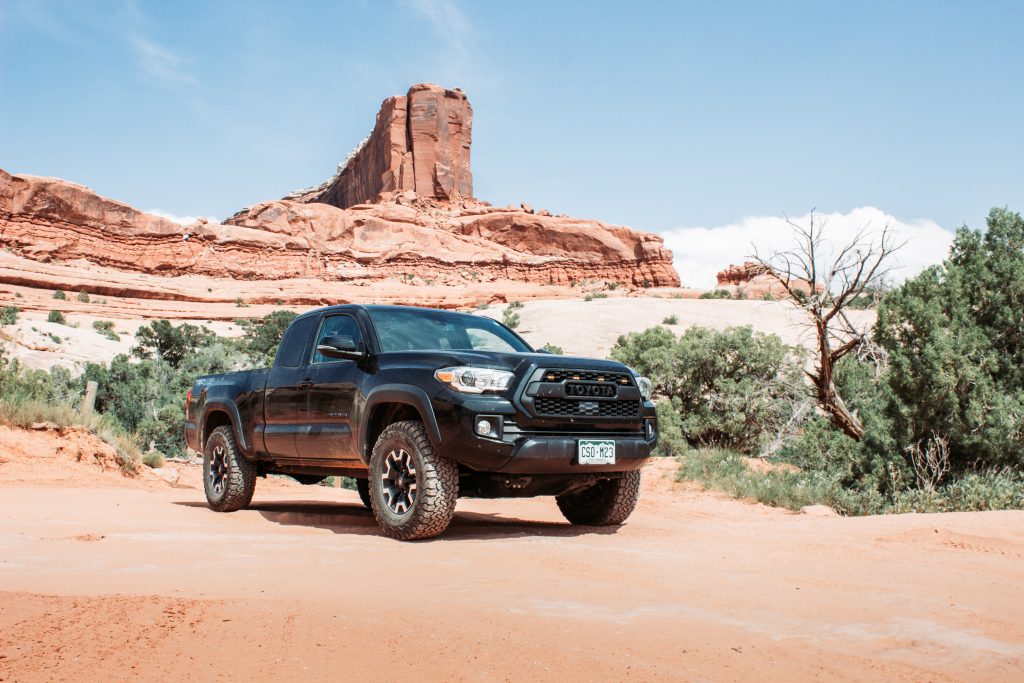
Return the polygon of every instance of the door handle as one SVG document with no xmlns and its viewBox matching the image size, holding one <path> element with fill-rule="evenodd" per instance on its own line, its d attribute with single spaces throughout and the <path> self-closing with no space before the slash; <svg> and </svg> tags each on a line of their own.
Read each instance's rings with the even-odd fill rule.
<svg viewBox="0 0 1024 683">
<path fill-rule="evenodd" d="M 298 387 L 301 389 L 308 389 L 312 387 L 314 383 L 312 378 L 305 378 L 299 383 Z"/>
</svg>

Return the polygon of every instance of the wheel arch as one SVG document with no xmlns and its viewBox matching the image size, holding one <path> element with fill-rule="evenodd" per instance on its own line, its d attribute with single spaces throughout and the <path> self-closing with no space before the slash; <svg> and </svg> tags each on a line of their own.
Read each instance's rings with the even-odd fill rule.
<svg viewBox="0 0 1024 683">
<path fill-rule="evenodd" d="M 210 434 L 217 428 L 221 426 L 230 426 L 236 442 L 243 454 L 251 453 L 250 448 L 240 427 L 241 421 L 237 408 L 233 403 L 219 402 L 207 402 L 204 407 L 201 424 L 202 428 L 200 433 L 199 444 L 201 450 L 205 450 L 206 444 Z"/>
<path fill-rule="evenodd" d="M 425 391 L 413 385 L 383 385 L 376 388 L 368 395 L 362 416 L 360 428 L 360 457 L 365 464 L 369 463 L 370 452 L 381 432 L 391 423 L 402 420 L 417 420 L 423 423 L 433 447 L 437 450 L 441 444 L 440 430 L 430 400 Z"/>
</svg>

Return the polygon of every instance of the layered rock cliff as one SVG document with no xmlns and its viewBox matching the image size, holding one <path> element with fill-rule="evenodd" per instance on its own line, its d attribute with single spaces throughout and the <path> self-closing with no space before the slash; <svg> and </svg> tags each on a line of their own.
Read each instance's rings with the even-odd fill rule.
<svg viewBox="0 0 1024 683">
<path fill-rule="evenodd" d="M 186 227 L 100 196 L 85 187 L 59 179 L 0 172 L 0 247 L 33 262 L 80 262 L 109 269 L 164 276 L 202 276 L 240 280 L 283 280 L 306 278 L 363 285 L 392 280 L 413 287 L 508 281 L 546 285 L 611 282 L 634 286 L 679 286 L 671 255 L 659 236 L 590 220 L 554 216 L 525 207 L 495 207 L 473 198 L 470 159 L 472 111 L 463 92 L 423 83 L 383 102 L 373 133 L 333 178 L 319 187 L 245 209 L 221 223 L 200 222 Z M 95 284 L 96 291 L 109 291 L 113 286 Z M 419 303 L 414 293 L 405 302 Z"/>
<path fill-rule="evenodd" d="M 200 222 L 186 227 L 97 195 L 87 188 L 54 178 L 0 173 L 0 244 L 15 253 L 40 261 L 69 261 L 79 259 L 116 269 L 166 275 L 198 274 L 236 279 L 273 279 L 312 277 L 328 280 L 357 281 L 396 278 L 461 282 L 470 272 L 474 281 L 504 279 L 541 283 L 565 284 L 586 280 L 604 280 L 636 285 L 669 285 L 679 282 L 660 237 L 593 221 L 542 216 L 519 209 L 497 208 L 474 202 L 388 201 L 340 209 L 326 204 L 281 200 L 258 205 L 221 224 Z"/>
<path fill-rule="evenodd" d="M 470 151 L 472 136 L 472 109 L 463 91 L 447 89 L 433 84 L 419 84 L 411 87 L 405 96 L 393 96 L 383 102 L 372 132 L 359 149 L 344 162 L 335 176 L 318 187 L 293 193 L 284 198 L 306 203 L 313 202 L 325 203 L 343 209 L 357 204 L 379 201 L 398 193 L 411 192 L 422 199 L 455 200 L 473 197 Z"/>
</svg>

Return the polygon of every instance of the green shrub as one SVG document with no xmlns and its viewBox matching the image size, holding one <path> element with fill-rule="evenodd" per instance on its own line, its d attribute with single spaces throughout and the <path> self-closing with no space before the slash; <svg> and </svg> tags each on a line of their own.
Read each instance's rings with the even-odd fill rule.
<svg viewBox="0 0 1024 683">
<path fill-rule="evenodd" d="M 520 323 L 520 316 L 510 308 L 506 308 L 503 312 L 502 319 L 502 323 L 508 328 L 513 330 L 517 329 Z"/>
<path fill-rule="evenodd" d="M 136 333 L 137 345 L 131 349 L 132 354 L 141 359 L 156 359 L 165 361 L 176 369 L 188 354 L 199 348 L 211 345 L 217 336 L 204 326 L 197 326 L 186 323 L 175 326 L 166 320 L 157 320 L 146 326 L 140 327 Z"/>
<path fill-rule="evenodd" d="M 61 290 L 56 290 L 53 294 L 53 299 L 58 300 L 66 300 L 66 294 Z"/>
<path fill-rule="evenodd" d="M 761 298 L 765 301 L 774 301 L 775 299 L 774 295 L 769 291 L 764 293 Z"/>
<path fill-rule="evenodd" d="M 235 301 L 236 307 L 242 307 L 240 308 L 249 307 L 249 304 L 244 301 L 241 297 L 237 297 Z"/>
<path fill-rule="evenodd" d="M 81 290 L 77 295 L 76 299 L 80 302 L 86 303 L 90 302 L 90 296 L 85 290 Z"/>
<path fill-rule="evenodd" d="M 750 327 L 728 328 L 722 332 L 698 327 L 689 328 L 679 339 L 665 327 L 656 327 L 620 337 L 610 356 L 650 378 L 656 395 L 671 399 L 682 420 L 681 432 L 690 444 L 702 446 L 722 446 L 752 452 L 787 424 L 803 390 L 800 374 L 802 357 L 796 349 L 786 346 L 777 336 L 754 332 Z"/>
<path fill-rule="evenodd" d="M 919 512 L 941 512 L 1012 509 L 1024 509 L 1024 477 L 1020 473 L 1007 471 L 988 471 L 968 474 L 934 491 L 900 488 L 881 491 L 873 487 L 859 487 L 846 484 L 829 472 L 812 470 L 794 471 L 778 468 L 765 472 L 756 471 L 746 465 L 741 454 L 723 449 L 688 450 L 680 459 L 679 479 L 695 481 L 707 487 L 726 492 L 737 497 L 753 499 L 766 504 L 797 510 L 806 505 L 825 504 L 846 515 Z"/>
<path fill-rule="evenodd" d="M 51 340 L 52 341 L 57 344 L 62 344 L 62 338 L 54 334 L 51 333 L 47 335 Z"/>
<path fill-rule="evenodd" d="M 162 468 L 165 463 L 165 458 L 159 451 L 151 450 L 142 455 L 142 463 L 146 466 L 152 468 Z"/>
<path fill-rule="evenodd" d="M 562 347 L 550 343 L 546 343 L 540 348 L 543 350 L 554 355 L 564 355 L 564 351 Z"/>
<path fill-rule="evenodd" d="M 100 334 L 105 337 L 114 341 L 120 341 L 120 335 L 113 330 L 114 324 L 112 321 L 102 321 L 98 320 L 93 322 L 93 328 Z"/>
<path fill-rule="evenodd" d="M 254 365 L 263 366 L 268 366 L 272 364 L 284 333 L 293 320 L 297 317 L 297 313 L 287 310 L 278 310 L 254 320 L 239 320 L 238 324 L 243 328 L 243 336 L 240 343 L 240 347 L 249 357 Z"/>
<path fill-rule="evenodd" d="M 721 289 L 715 289 L 717 290 L 703 292 L 699 297 L 701 299 L 730 299 L 732 296 L 729 291 Z"/>
<path fill-rule="evenodd" d="M 508 304 L 507 308 L 512 310 L 521 309 L 525 306 L 521 301 L 513 301 Z"/>
<path fill-rule="evenodd" d="M 668 316 L 663 319 L 662 324 L 669 325 L 678 325 L 678 316 L 673 314 Z"/>
<path fill-rule="evenodd" d="M 884 297 L 879 308 L 876 338 L 889 356 L 887 408 L 896 448 L 900 453 L 939 434 L 948 438 L 951 476 L 973 471 L 1006 468 L 1024 471 L 1024 267 L 1024 217 L 1001 208 L 991 210 L 985 232 L 963 228 L 957 232 L 949 258 L 942 264 L 927 269 Z"/>
<path fill-rule="evenodd" d="M 737 497 L 751 499 L 767 504 L 797 510 L 804 506 L 817 504 L 828 505 L 843 514 L 853 515 L 874 514 L 885 511 L 887 504 L 885 497 L 874 491 L 859 491 L 846 489 L 826 473 L 795 471 L 779 468 L 764 472 L 756 471 L 747 465 L 742 454 L 725 449 L 696 449 L 687 452 L 680 460 L 679 480 L 695 481 L 707 487 L 726 492 Z"/>
<path fill-rule="evenodd" d="M 48 315 L 47 322 L 61 324 L 63 325 L 66 324 L 66 320 L 62 312 L 55 310 L 51 310 Z"/>
<path fill-rule="evenodd" d="M 7 306 L 0 309 L 0 325 L 10 325 L 16 323 L 20 312 L 20 309 L 15 306 Z"/>
<path fill-rule="evenodd" d="M 682 431 L 682 422 L 679 409 L 674 405 L 672 400 L 665 398 L 657 401 L 656 405 L 658 424 L 658 441 L 653 454 L 662 457 L 670 457 L 679 456 L 687 452 L 688 446 Z"/>
</svg>

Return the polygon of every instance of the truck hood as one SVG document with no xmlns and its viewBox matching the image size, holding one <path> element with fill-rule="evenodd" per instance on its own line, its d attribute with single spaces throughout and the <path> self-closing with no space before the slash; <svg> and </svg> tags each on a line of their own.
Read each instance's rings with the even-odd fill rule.
<svg viewBox="0 0 1024 683">
<path fill-rule="evenodd" d="M 611 372 L 631 371 L 628 367 L 616 361 L 578 357 L 536 353 L 513 353 L 453 350 L 440 350 L 438 351 L 413 351 L 384 353 L 377 356 L 381 362 L 396 363 L 412 363 L 425 366 L 433 365 L 437 369 L 450 366 L 468 366 L 492 368 L 513 371 L 518 376 L 531 367 L 604 370 Z"/>
</svg>

